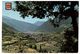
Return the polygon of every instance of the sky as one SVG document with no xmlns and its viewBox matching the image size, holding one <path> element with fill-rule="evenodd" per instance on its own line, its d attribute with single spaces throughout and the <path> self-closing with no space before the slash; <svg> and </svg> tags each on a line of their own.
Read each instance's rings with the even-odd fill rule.
<svg viewBox="0 0 80 54">
<path fill-rule="evenodd" d="M 5 9 L 5 5 L 6 1 L 3 1 L 2 4 L 2 16 L 8 16 L 9 17 L 17 20 L 26 22 L 34 24 L 35 23 L 39 21 L 45 22 L 49 19 L 47 18 L 40 19 L 38 18 L 32 18 L 32 16 L 26 17 L 24 20 L 21 16 L 20 18 L 19 12 L 11 10 L 7 10 Z M 16 7 L 15 6 L 14 2 L 12 1 L 10 1 L 12 3 L 12 8 Z M 9 1 L 8 1 L 8 2 L 9 2 Z"/>
</svg>

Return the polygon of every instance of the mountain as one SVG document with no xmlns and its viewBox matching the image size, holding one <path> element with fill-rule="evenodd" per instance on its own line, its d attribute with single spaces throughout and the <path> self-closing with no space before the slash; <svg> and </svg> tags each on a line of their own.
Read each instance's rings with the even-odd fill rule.
<svg viewBox="0 0 80 54">
<path fill-rule="evenodd" d="M 54 30 L 54 26 L 50 23 L 52 22 L 48 21 L 44 23 L 36 29 L 39 31 L 44 31 L 53 32 Z"/>
<path fill-rule="evenodd" d="M 11 18 L 6 16 L 3 16 L 2 19 L 3 22 L 12 27 L 21 32 L 30 32 L 31 31 L 32 32 L 36 30 L 37 26 L 29 23 L 17 20 Z"/>
<path fill-rule="evenodd" d="M 71 18 L 66 19 L 68 20 L 64 20 L 60 22 L 60 27 L 55 28 L 51 23 L 52 22 L 48 21 L 44 23 L 36 29 L 39 31 L 43 31 L 54 32 L 60 32 L 64 30 L 65 28 L 66 26 L 66 28 L 71 27 Z"/>
<path fill-rule="evenodd" d="M 35 25 L 40 26 L 45 22 L 37 21 L 39 22 L 34 23 Z"/>
<path fill-rule="evenodd" d="M 37 22 L 34 24 L 29 23 L 17 20 L 13 19 L 9 17 L 3 16 L 3 19 L 2 19 L 4 23 L 5 23 L 10 26 L 21 32 L 43 32 L 41 31 L 46 32 L 59 32 L 63 31 L 66 26 L 67 28 L 71 26 L 71 18 L 69 18 L 66 20 L 61 21 L 60 26 L 60 27 L 55 28 L 51 23 L 50 21 L 42 22 Z"/>
<path fill-rule="evenodd" d="M 13 28 L 6 24 L 7 23 L 2 22 L 2 32 L 3 34 L 10 33 L 12 34 L 13 33 L 17 32 L 17 30 Z"/>
</svg>

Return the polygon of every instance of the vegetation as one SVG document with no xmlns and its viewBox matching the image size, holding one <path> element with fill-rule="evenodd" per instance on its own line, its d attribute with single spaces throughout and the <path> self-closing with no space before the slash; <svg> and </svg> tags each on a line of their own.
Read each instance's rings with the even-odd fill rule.
<svg viewBox="0 0 80 54">
<path fill-rule="evenodd" d="M 45 1 L 47 2 L 41 1 L 27 1 L 29 2 L 21 1 L 17 1 L 15 2 L 16 6 L 14 10 L 19 12 L 22 17 L 25 18 L 25 17 L 30 15 L 34 17 L 32 18 L 36 17 L 42 19 L 46 17 L 48 17 L 50 21 L 54 26 L 55 27 L 59 27 L 61 21 L 64 20 L 68 20 L 66 19 L 71 18 L 72 20 L 72 26 L 69 28 L 64 29 L 62 32 L 43 32 L 27 33 L 16 32 L 13 30 L 11 30 L 12 28 L 8 26 L 3 25 L 3 32 L 2 30 L 3 34 L 1 35 L 3 35 L 2 40 L 3 41 L 2 44 L 2 48 L 3 52 L 10 52 L 21 53 L 19 52 L 24 53 L 22 52 L 29 53 L 37 53 L 35 52 L 46 53 L 44 52 L 48 53 L 61 52 L 78 52 L 78 21 L 77 23 L 78 17 L 78 7 L 76 10 L 75 7 L 79 5 L 78 2 L 79 1 L 67 1 L 63 2 L 59 1 L 61 2 L 53 1 Z M 57 11 L 54 11 L 56 7 Z M 53 17 L 54 15 L 54 19 Z M 51 17 L 53 18 L 50 18 Z"/>
<path fill-rule="evenodd" d="M 73 29 L 77 33 L 78 30 L 77 29 L 78 29 L 77 18 L 78 18 L 78 9 L 75 9 L 76 4 L 78 6 L 79 4 L 78 4 L 78 1 L 70 1 L 70 2 L 66 1 L 64 2 L 64 1 L 63 2 L 62 1 L 47 1 L 45 2 L 45 1 L 41 1 L 39 2 L 39 1 L 29 1 L 29 2 L 25 2 L 25 1 L 17 1 L 15 2 L 16 6 L 14 10 L 18 11 L 18 12 L 20 12 L 20 14 L 24 19 L 25 17 L 30 15 L 33 16 L 33 18 L 36 17 L 41 19 L 46 17 L 51 17 L 52 16 L 52 17 L 55 16 L 55 18 L 54 19 L 50 19 L 51 22 L 52 22 L 53 25 L 54 25 L 55 27 L 58 27 L 59 26 L 59 22 L 62 20 L 65 19 L 65 20 L 68 19 L 70 16 L 72 20 Z M 55 10 L 55 7 L 58 10 L 54 11 Z M 22 7 L 24 7 L 22 8 Z M 68 7 L 69 7 L 69 8 Z M 68 9 L 67 9 L 68 8 Z"/>
<path fill-rule="evenodd" d="M 8 27 L 6 27 L 3 29 L 5 32 L 6 33 L 2 32 L 4 33 L 2 37 L 2 48 L 3 52 L 8 52 L 13 53 L 11 52 L 20 53 L 37 53 L 35 52 L 43 53 L 47 53 L 62 52 L 77 52 L 73 50 L 75 49 L 76 51 L 77 49 L 76 50 L 77 46 L 76 46 L 78 41 L 77 40 L 75 37 L 75 35 L 72 30 L 71 28 L 65 29 L 63 30 L 65 31 L 59 32 L 35 32 L 31 34 L 32 33 L 26 33 L 18 32 L 14 32 L 14 30 L 11 30 L 10 29 L 12 29 L 12 28 L 8 26 Z M 10 32 L 4 29 L 8 28 L 9 29 L 10 31 Z M 8 33 L 10 34 L 7 34 Z"/>
<path fill-rule="evenodd" d="M 55 27 L 59 27 L 61 21 L 64 20 L 64 21 L 69 18 L 73 19 L 72 20 L 71 25 L 72 23 L 72 31 L 69 31 L 67 32 L 66 31 L 65 37 L 67 35 L 68 36 L 70 37 L 67 37 L 68 38 L 64 37 L 66 38 L 67 41 L 66 43 L 67 45 L 70 41 L 71 43 L 70 42 L 71 49 L 69 51 L 66 52 L 78 52 L 78 46 L 77 48 L 78 44 L 78 41 L 75 42 L 77 43 L 72 42 L 72 39 L 71 41 L 70 39 L 74 38 L 78 40 L 78 21 L 77 23 L 78 19 L 78 10 L 79 12 L 78 8 L 79 4 L 78 1 L 45 1 L 47 2 L 43 1 L 27 1 L 29 2 L 21 1 L 17 1 L 15 2 L 16 6 L 14 10 L 19 12 L 21 16 L 21 17 L 25 18 L 25 17 L 30 15 L 34 17 L 32 18 L 36 17 L 42 19 L 46 17 L 48 17 L 50 21 L 51 21 L 54 26 Z M 75 34 L 73 35 L 69 35 L 72 34 L 73 33 Z M 73 48 L 72 45 L 75 45 Z M 67 49 L 68 50 L 68 47 L 66 47 Z M 71 34 L 67 34 L 68 33 L 70 33 Z M 53 18 L 50 18 L 51 17 Z"/>
<path fill-rule="evenodd" d="M 58 32 L 54 33 L 53 32 L 51 33 L 52 32 L 48 33 L 50 32 L 44 33 L 46 32 L 41 32 L 37 33 L 37 32 L 31 34 L 29 33 L 25 33 L 19 32 L 9 31 L 11 32 L 15 32 L 13 33 L 12 33 L 5 35 L 7 33 L 2 32 L 4 33 L 2 39 L 2 51 L 5 52 L 14 53 L 12 52 L 19 53 L 34 53 L 32 52 L 36 53 L 37 52 L 43 53 L 47 52 L 45 53 L 50 52 L 59 52 L 60 50 L 60 46 L 63 44 L 61 44 L 63 39 L 65 38 L 63 37 L 64 35 L 60 33 L 56 33 Z M 8 27 L 4 27 L 9 29 L 11 28 Z M 5 29 L 2 30 L 7 31 Z M 8 31 L 7 32 L 8 34 Z M 61 37 L 63 38 L 60 38 Z"/>
</svg>

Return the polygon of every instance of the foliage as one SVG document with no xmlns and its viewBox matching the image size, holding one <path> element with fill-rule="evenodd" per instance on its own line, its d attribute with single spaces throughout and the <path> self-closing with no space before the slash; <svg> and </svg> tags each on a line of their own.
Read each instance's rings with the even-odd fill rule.
<svg viewBox="0 0 80 54">
<path fill-rule="evenodd" d="M 78 39 L 78 21 L 77 23 L 78 19 L 78 8 L 74 8 L 77 6 L 79 6 L 79 2 L 77 1 L 45 1 L 47 2 L 43 1 L 27 1 L 29 2 L 21 1 L 17 1 L 15 2 L 16 6 L 14 10 L 19 12 L 21 16 L 21 17 L 25 18 L 25 17 L 30 15 L 34 18 L 35 17 L 42 19 L 46 17 L 48 17 L 50 21 L 50 23 L 51 21 L 54 26 L 55 27 L 59 27 L 61 21 L 64 20 L 69 19 L 67 18 L 71 17 L 72 21 L 71 23 L 73 28 L 72 31 L 70 31 L 66 32 L 65 36 L 64 34 L 66 40 L 67 40 L 65 45 L 68 46 L 71 46 L 70 50 L 68 47 L 64 48 L 66 47 L 62 47 L 65 49 L 67 48 L 68 49 L 64 51 L 66 51 L 71 52 L 69 51 L 73 52 L 71 51 L 77 52 L 78 50 L 78 46 L 77 48 L 78 44 L 78 40 L 75 45 L 73 41 L 72 38 L 73 37 L 76 39 Z M 76 48 L 76 50 L 73 46 L 74 44 Z M 66 35 L 68 33 L 67 37 L 68 36 L 67 38 Z M 74 35 L 71 35 L 72 34 Z"/>
<path fill-rule="evenodd" d="M 75 36 L 75 34 L 72 30 L 66 29 L 64 34 L 65 40 L 65 41 L 62 46 L 61 48 L 61 52 L 69 52 L 69 53 L 73 52 L 75 52 L 73 53 L 78 52 L 78 40 Z"/>
<path fill-rule="evenodd" d="M 23 1 L 16 1 L 15 4 L 16 2 L 16 6 L 14 10 L 19 12 L 21 16 L 21 17 L 25 18 L 25 17 L 30 15 L 34 17 L 32 18 L 36 17 L 41 19 L 47 17 L 51 18 L 50 17 L 54 18 L 55 19 L 50 19 L 50 20 L 54 26 L 58 27 L 59 26 L 59 22 L 64 19 L 68 19 L 67 18 L 75 16 L 77 19 L 78 15 L 78 11 L 73 8 L 77 5 L 78 5 L 78 1 L 73 2 L 73 1 L 68 2 L 68 1 L 63 2 L 65 1 L 45 1 L 47 2 L 43 1 L 27 1 L 29 2 Z M 56 12 L 55 10 L 56 8 Z M 54 16 L 56 17 L 53 17 Z"/>
</svg>

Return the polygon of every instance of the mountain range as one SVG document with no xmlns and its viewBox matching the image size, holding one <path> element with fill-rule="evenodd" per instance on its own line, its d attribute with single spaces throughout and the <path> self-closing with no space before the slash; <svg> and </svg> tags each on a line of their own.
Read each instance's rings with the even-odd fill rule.
<svg viewBox="0 0 80 54">
<path fill-rule="evenodd" d="M 35 31 L 35 30 L 37 27 L 37 26 L 30 23 L 25 22 L 13 19 L 9 17 L 3 16 L 2 21 L 8 25 L 12 27 L 21 32 L 24 32 Z"/>
<path fill-rule="evenodd" d="M 64 25 L 65 26 L 69 27 L 71 25 L 70 22 L 71 24 L 71 19 L 70 18 L 64 21 L 62 21 L 60 27 L 56 28 L 54 28 L 54 27 L 51 23 L 50 21 L 43 22 L 39 21 L 33 24 L 30 23 L 17 20 L 11 18 L 6 16 L 3 16 L 2 19 L 3 23 L 4 23 L 10 26 L 11 27 L 12 27 L 18 31 L 21 32 L 38 32 L 38 31 L 51 32 L 62 31 L 64 29 Z"/>
</svg>

